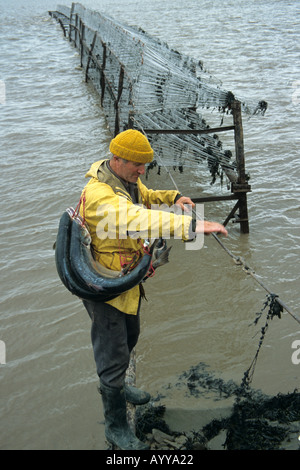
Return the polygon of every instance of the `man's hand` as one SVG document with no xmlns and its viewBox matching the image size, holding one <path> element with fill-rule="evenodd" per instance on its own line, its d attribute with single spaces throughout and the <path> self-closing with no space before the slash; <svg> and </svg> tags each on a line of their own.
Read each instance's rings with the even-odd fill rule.
<svg viewBox="0 0 300 470">
<path fill-rule="evenodd" d="M 220 233 L 226 236 L 228 235 L 228 233 L 225 227 L 221 224 L 214 222 L 197 220 L 196 227 L 196 233 L 200 233 L 209 234 L 214 232 L 215 233 Z"/>
<path fill-rule="evenodd" d="M 190 208 L 186 206 L 195 207 L 195 205 L 191 199 L 189 197 L 181 196 L 176 202 L 175 204 L 179 206 L 183 212 L 184 211 L 190 212 Z"/>
<path fill-rule="evenodd" d="M 214 233 L 218 233 L 222 234 L 226 236 L 229 234 L 223 225 L 215 222 L 197 220 L 196 223 L 196 228 L 195 233 L 203 233 L 209 235 L 207 234 Z M 195 203 L 188 197 L 182 196 L 176 201 L 176 205 L 180 207 L 182 211 L 185 211 L 190 212 L 191 208 L 195 207 Z"/>
</svg>

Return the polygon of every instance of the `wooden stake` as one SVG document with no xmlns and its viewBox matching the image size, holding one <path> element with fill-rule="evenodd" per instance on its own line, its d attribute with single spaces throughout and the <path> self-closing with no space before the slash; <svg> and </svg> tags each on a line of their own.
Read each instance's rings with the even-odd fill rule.
<svg viewBox="0 0 300 470">
<path fill-rule="evenodd" d="M 118 93 L 117 100 L 115 103 L 115 135 L 117 135 L 120 131 L 120 126 L 119 105 L 119 101 L 120 101 L 123 89 L 124 73 L 124 69 L 122 65 L 120 68 L 119 78 L 118 89 Z"/>
<path fill-rule="evenodd" d="M 71 36 L 71 32 L 73 29 L 72 21 L 73 17 L 74 10 L 75 6 L 75 4 L 73 1 L 71 8 L 69 22 L 69 39 L 70 43 L 72 39 Z"/>
<path fill-rule="evenodd" d="M 239 198 L 239 218 L 240 228 L 242 233 L 249 233 L 248 209 L 247 206 L 247 192 L 251 190 L 250 186 L 247 183 L 245 169 L 244 144 L 243 135 L 242 119 L 241 110 L 241 103 L 235 99 L 232 106 L 233 120 L 235 129 L 234 133 L 235 143 L 236 159 L 237 163 L 238 179 L 237 183 L 232 184 L 232 191 L 238 194 Z"/>
<path fill-rule="evenodd" d="M 95 32 L 94 35 L 93 40 L 91 46 L 90 50 L 89 48 L 89 53 L 87 63 L 85 74 L 85 80 L 87 83 L 88 79 L 88 73 L 91 59 L 97 36 L 97 32 Z"/>
</svg>

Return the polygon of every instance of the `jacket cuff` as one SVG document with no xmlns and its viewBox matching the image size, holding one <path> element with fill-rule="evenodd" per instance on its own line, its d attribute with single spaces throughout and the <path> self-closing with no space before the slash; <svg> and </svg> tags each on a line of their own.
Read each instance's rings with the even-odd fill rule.
<svg viewBox="0 0 300 470">
<path fill-rule="evenodd" d="M 175 195 L 174 204 L 178 201 L 176 200 L 180 199 L 182 196 L 182 194 L 181 193 L 177 193 L 176 197 Z"/>
<path fill-rule="evenodd" d="M 196 237 L 196 231 L 195 233 L 196 227 L 196 220 L 193 219 L 191 222 L 189 229 L 189 240 L 188 238 L 187 242 L 193 241 Z"/>
<path fill-rule="evenodd" d="M 196 215 L 193 213 L 192 219 L 189 227 L 188 238 L 185 242 L 189 242 L 193 241 L 196 237 Z"/>
</svg>

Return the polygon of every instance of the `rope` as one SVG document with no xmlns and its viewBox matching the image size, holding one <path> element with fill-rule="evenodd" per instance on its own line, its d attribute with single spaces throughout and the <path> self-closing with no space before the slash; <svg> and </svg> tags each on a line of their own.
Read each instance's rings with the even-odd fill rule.
<svg viewBox="0 0 300 470">
<path fill-rule="evenodd" d="M 279 296 L 273 293 L 258 277 L 255 272 L 246 262 L 242 257 L 236 256 L 226 247 L 216 234 L 212 234 L 221 247 L 226 251 L 229 256 L 231 256 L 236 264 L 242 266 L 244 271 L 249 275 L 264 289 L 268 292 L 269 295 L 276 297 L 276 303 L 278 304 L 285 310 L 300 324 L 300 318 L 294 313 L 290 309 L 279 297 Z"/>
<path fill-rule="evenodd" d="M 80 198 L 80 199 L 74 211 L 73 218 L 76 218 L 80 219 L 80 207 L 82 202 L 83 208 L 83 215 L 81 219 L 81 225 L 84 226 L 85 226 L 86 221 L 85 220 L 85 208 L 86 200 L 85 191 L 84 191 Z"/>
<path fill-rule="evenodd" d="M 264 289 L 268 292 L 267 298 L 261 311 L 258 315 L 254 323 L 256 324 L 262 315 L 262 314 L 268 305 L 269 307 L 265 324 L 261 329 L 261 334 L 258 347 L 255 355 L 249 367 L 244 374 L 240 388 L 240 396 L 236 397 L 239 404 L 242 393 L 248 389 L 253 378 L 255 368 L 262 345 L 269 325 L 269 321 L 275 316 L 281 317 L 281 311 L 286 310 L 300 325 L 300 318 L 290 310 L 287 306 L 279 297 L 279 296 L 271 292 L 267 287 L 256 275 L 254 271 L 246 262 L 243 258 L 235 255 L 229 250 L 215 233 L 211 233 L 213 237 L 224 250 L 234 261 L 236 265 L 242 266 L 244 271 L 249 275 Z M 173 177 L 168 169 L 167 169 L 159 156 L 160 161 L 170 177 L 177 191 L 181 193 Z M 203 218 L 198 214 L 196 210 L 192 209 L 193 213 L 198 220 L 203 220 Z"/>
<path fill-rule="evenodd" d="M 289 314 L 300 324 L 300 318 L 294 313 L 291 310 L 279 297 L 279 296 L 273 293 L 257 276 L 254 271 L 246 262 L 242 257 L 234 255 L 224 244 L 216 234 L 212 232 L 213 237 L 224 250 L 234 261 L 236 265 L 242 266 L 244 271 L 254 279 L 261 287 L 267 291 L 269 295 L 274 296 L 274 301 L 278 304 Z M 168 169 L 164 164 L 159 154 L 157 156 L 159 160 L 161 165 L 165 170 L 169 176 L 176 190 L 181 193 L 175 180 Z M 195 215 L 197 220 L 204 220 L 196 210 L 192 209 L 193 214 Z M 144 134 L 146 133 L 143 128 L 137 123 L 141 129 Z"/>
<path fill-rule="evenodd" d="M 293 313 L 287 305 L 262 282 L 257 276 L 254 271 L 246 262 L 242 257 L 234 255 L 224 244 L 216 234 L 213 233 L 211 234 L 218 243 L 224 250 L 234 261 L 236 265 L 242 266 L 244 271 L 254 279 L 261 287 L 267 291 L 269 295 L 275 295 L 276 297 L 275 303 L 276 302 L 285 310 L 300 324 L 300 317 Z M 159 155 L 158 157 L 162 165 L 165 169 L 169 175 L 176 189 L 180 192 L 176 183 L 170 172 L 164 165 Z M 193 215 L 194 214 L 198 220 L 203 220 L 199 214 L 192 208 Z"/>
</svg>

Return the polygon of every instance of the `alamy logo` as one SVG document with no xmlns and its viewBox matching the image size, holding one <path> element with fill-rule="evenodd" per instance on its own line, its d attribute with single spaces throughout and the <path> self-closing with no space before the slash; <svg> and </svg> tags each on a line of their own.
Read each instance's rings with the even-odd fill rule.
<svg viewBox="0 0 300 470">
<path fill-rule="evenodd" d="M 151 204 L 151 210 L 147 210 L 145 206 L 136 204 L 132 205 L 123 197 L 119 197 L 118 204 L 114 205 L 108 203 L 99 205 L 96 212 L 97 217 L 99 221 L 96 228 L 97 237 L 102 240 L 106 239 L 119 240 L 130 238 L 137 239 L 139 238 L 148 239 L 162 238 L 167 239 L 173 238 L 178 239 L 189 239 L 194 241 L 185 245 L 186 250 L 198 250 L 202 248 L 204 243 L 204 233 L 195 233 L 191 231 L 192 209 L 188 204 L 185 212 L 175 204 L 170 207 L 165 204 Z M 204 217 L 204 208 L 203 204 L 197 204 L 195 209 L 199 218 L 203 221 Z M 181 217 L 184 215 L 189 215 L 189 217 Z M 198 224 L 202 223 L 198 220 Z"/>
<path fill-rule="evenodd" d="M 0 365 L 2 364 L 6 364 L 6 346 L 4 342 L 5 341 L 0 341 Z"/>
<path fill-rule="evenodd" d="M 300 340 L 294 340 L 292 344 L 292 349 L 295 349 L 295 352 L 293 352 L 292 357 L 292 363 L 296 365 L 300 364 Z"/>
<path fill-rule="evenodd" d="M 6 91 L 5 82 L 2 80 L 0 80 L 0 105 L 3 104 L 5 104 L 6 98 Z"/>
</svg>

